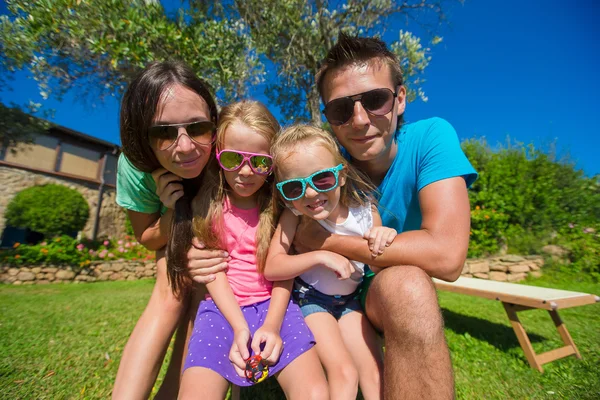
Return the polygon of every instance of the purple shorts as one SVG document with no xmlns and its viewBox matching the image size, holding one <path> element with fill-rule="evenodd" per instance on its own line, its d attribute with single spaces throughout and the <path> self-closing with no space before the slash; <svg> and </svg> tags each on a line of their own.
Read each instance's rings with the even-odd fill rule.
<svg viewBox="0 0 600 400">
<path fill-rule="evenodd" d="M 230 382 L 239 386 L 250 386 L 254 384 L 252 381 L 238 375 L 228 357 L 233 339 L 233 331 L 230 325 L 217 307 L 213 300 L 205 300 L 200 303 L 194 326 L 194 331 L 190 339 L 184 370 L 191 367 L 202 367 L 210 369 L 218 373 Z M 314 346 L 315 342 L 312 334 L 305 322 L 298 306 L 290 300 L 282 325 L 280 333 L 283 343 L 283 350 L 277 363 L 269 366 L 269 377 L 281 370 L 299 356 Z M 270 303 L 270 299 L 256 304 L 241 307 L 252 335 L 264 322 Z M 249 347 L 250 355 L 254 354 Z"/>
</svg>

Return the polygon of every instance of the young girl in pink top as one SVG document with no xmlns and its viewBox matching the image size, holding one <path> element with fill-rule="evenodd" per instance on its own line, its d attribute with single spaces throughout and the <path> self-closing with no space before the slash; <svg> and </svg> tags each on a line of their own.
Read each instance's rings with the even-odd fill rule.
<svg viewBox="0 0 600 400">
<path fill-rule="evenodd" d="M 291 281 L 270 283 L 262 274 L 270 241 L 274 228 L 276 209 L 272 193 L 270 145 L 279 129 L 277 121 L 263 105 L 257 102 L 242 101 L 225 107 L 220 114 L 216 140 L 218 165 L 213 162 L 208 168 L 202 190 L 193 200 L 193 229 L 196 236 L 209 247 L 226 250 L 231 258 L 227 272 L 218 273 L 214 281 L 206 285 L 210 296 L 200 304 L 189 346 L 182 379 L 179 398 L 224 399 L 229 382 L 242 386 L 251 386 L 254 382 L 243 374 L 251 355 L 260 355 L 269 365 L 269 375 L 275 375 L 288 398 L 315 399 L 328 398 L 327 383 L 314 346 L 314 337 L 304 322 L 299 306 L 290 301 Z M 190 281 L 185 272 L 186 265 L 178 255 L 168 257 L 168 269 L 174 291 L 180 293 L 189 289 Z"/>
</svg>

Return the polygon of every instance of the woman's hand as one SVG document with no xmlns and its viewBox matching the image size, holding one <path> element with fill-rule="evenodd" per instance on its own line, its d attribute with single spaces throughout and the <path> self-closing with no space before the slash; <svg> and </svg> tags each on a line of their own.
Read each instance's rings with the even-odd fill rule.
<svg viewBox="0 0 600 400">
<path fill-rule="evenodd" d="M 193 280 L 198 283 L 205 284 L 213 281 L 216 273 L 226 270 L 229 262 L 231 258 L 227 252 L 222 250 L 207 250 L 204 245 L 195 236 L 192 241 L 192 245 L 187 255 L 188 257 L 188 270 Z"/>
<path fill-rule="evenodd" d="M 164 168 L 160 168 L 151 173 L 156 185 L 156 193 L 159 197 L 162 204 L 169 209 L 174 209 L 176 201 L 184 195 L 183 185 L 181 184 L 182 178 L 176 175 L 171 173 Z"/>
<path fill-rule="evenodd" d="M 271 365 L 275 364 L 279 358 L 283 349 L 283 343 L 278 329 L 277 329 L 266 324 L 260 327 L 255 333 L 252 340 L 251 345 L 254 354 L 258 354 Z M 261 350 L 261 344 L 265 343 L 262 352 Z"/>
<path fill-rule="evenodd" d="M 364 234 L 364 238 L 368 240 L 369 248 L 371 252 L 372 257 L 375 258 L 378 256 L 383 254 L 385 248 L 392 244 L 393 241 L 397 235 L 397 230 L 383 226 L 375 226 L 370 229 Z"/>
<path fill-rule="evenodd" d="M 246 327 L 241 329 L 234 331 L 234 336 L 232 346 L 229 353 L 229 360 L 233 365 L 235 370 L 240 377 L 245 377 L 245 373 L 246 361 L 250 356 L 248 349 L 248 344 L 250 341 L 250 337 L 251 335 L 249 329 Z"/>
</svg>

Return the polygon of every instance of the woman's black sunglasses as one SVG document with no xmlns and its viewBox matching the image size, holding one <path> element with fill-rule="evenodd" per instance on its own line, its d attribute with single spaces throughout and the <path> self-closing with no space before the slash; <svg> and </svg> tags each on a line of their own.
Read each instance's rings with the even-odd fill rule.
<svg viewBox="0 0 600 400">
<path fill-rule="evenodd" d="M 355 102 L 360 101 L 364 109 L 370 114 L 378 116 L 382 116 L 388 113 L 392 110 L 397 93 L 387 88 L 380 88 L 350 96 L 338 98 L 331 101 L 326 104 L 323 113 L 331 125 L 337 126 L 342 125 L 349 121 L 353 115 Z"/>
<path fill-rule="evenodd" d="M 200 145 L 209 146 L 214 144 L 216 128 L 214 124 L 210 121 L 197 121 L 195 122 L 179 124 L 161 125 L 157 125 L 150 127 L 148 132 L 152 145 L 161 150 L 165 150 L 169 148 L 178 141 L 179 136 L 179 128 L 183 127 L 188 137 L 194 142 Z"/>
</svg>

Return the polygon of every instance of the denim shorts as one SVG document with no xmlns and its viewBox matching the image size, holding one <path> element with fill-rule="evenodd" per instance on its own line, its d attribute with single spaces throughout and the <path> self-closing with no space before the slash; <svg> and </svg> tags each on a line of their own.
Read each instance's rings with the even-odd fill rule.
<svg viewBox="0 0 600 400">
<path fill-rule="evenodd" d="M 360 303 L 357 297 L 358 291 L 348 295 L 337 295 L 333 296 L 322 293 L 299 278 L 295 278 L 292 295 L 293 299 L 299 306 L 304 318 L 313 313 L 324 312 L 328 312 L 338 320 L 343 316 L 353 311 L 362 311 Z"/>
</svg>

